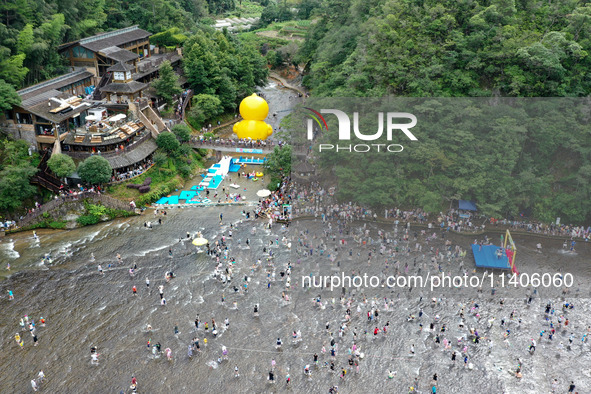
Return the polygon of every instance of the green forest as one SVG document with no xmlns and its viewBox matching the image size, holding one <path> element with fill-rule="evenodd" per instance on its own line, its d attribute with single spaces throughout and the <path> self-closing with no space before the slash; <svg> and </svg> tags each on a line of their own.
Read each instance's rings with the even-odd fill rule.
<svg viewBox="0 0 591 394">
<path fill-rule="evenodd" d="M 307 66 L 304 81 L 315 97 L 588 97 L 591 92 L 591 3 L 587 1 L 475 0 L 451 1 L 409 0 L 328 0 L 315 12 L 318 18 L 299 53 L 300 61 Z M 421 120 L 431 126 L 422 129 L 418 142 L 402 141 L 406 151 L 396 154 L 356 154 L 328 152 L 320 155 L 319 163 L 337 179 L 340 198 L 375 207 L 391 206 L 420 207 L 436 212 L 447 209 L 456 198 L 476 200 L 482 213 L 499 217 L 524 216 L 548 222 L 560 217 L 563 222 L 586 223 L 591 219 L 591 120 L 572 110 L 568 105 L 589 107 L 581 101 L 544 101 L 526 115 L 513 113 L 510 107 L 477 108 L 470 102 L 462 109 L 460 100 L 449 107 L 448 123 L 430 123 L 442 118 L 441 110 L 447 107 L 438 101 L 422 103 Z M 366 126 L 367 134 L 376 130 L 375 111 L 368 111 L 374 116 Z M 336 143 L 334 132 L 322 135 L 318 141 Z M 486 122 L 481 118 L 485 112 L 492 116 Z M 322 106 L 320 101 L 315 108 L 338 108 Z M 335 121 L 329 130 L 338 128 Z"/>
<path fill-rule="evenodd" d="M 591 90 L 591 57 L 591 4 L 584 0 L 549 1 L 526 0 L 326 0 L 317 12 L 320 22 L 315 24 L 301 52 L 302 61 L 307 63 L 306 85 L 318 96 L 380 96 L 388 94 L 421 97 L 488 96 L 492 95 L 533 97 L 544 96 L 587 96 Z"/>
</svg>

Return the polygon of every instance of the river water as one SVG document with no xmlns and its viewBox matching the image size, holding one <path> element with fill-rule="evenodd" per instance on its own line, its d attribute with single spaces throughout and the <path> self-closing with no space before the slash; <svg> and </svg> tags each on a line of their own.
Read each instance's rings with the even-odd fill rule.
<svg viewBox="0 0 591 394">
<path fill-rule="evenodd" d="M 246 219 L 242 213 L 248 206 L 221 207 L 169 209 L 165 217 L 150 210 L 139 216 L 68 231 L 39 231 L 37 241 L 30 232 L 10 236 L 0 240 L 0 271 L 10 262 L 12 269 L 8 278 L 0 283 L 1 305 L 0 391 L 10 393 L 32 392 L 30 381 L 42 369 L 47 377 L 39 390 L 54 393 L 127 393 L 134 375 L 141 393 L 186 393 L 195 392 L 260 393 L 265 392 L 326 393 L 331 385 L 338 385 L 341 393 L 407 393 L 411 385 L 417 393 L 431 392 L 433 374 L 438 373 L 437 392 L 533 393 L 550 392 L 552 379 L 558 378 L 560 392 L 565 392 L 572 379 L 581 393 L 591 391 L 589 344 L 580 340 L 591 323 L 589 317 L 589 245 L 579 245 L 577 255 L 561 251 L 562 241 L 544 240 L 544 253 L 537 255 L 534 240 L 515 238 L 519 245 L 519 267 L 522 272 L 573 272 L 575 284 L 564 296 L 560 290 L 540 289 L 526 302 L 532 288 L 485 290 L 455 288 L 436 290 L 386 288 L 345 290 L 344 306 L 339 301 L 341 290 L 302 288 L 302 277 L 312 274 L 393 274 L 395 261 L 410 273 L 435 273 L 429 248 L 444 250 L 444 238 L 427 243 L 423 235 L 416 239 L 426 249 L 393 257 L 380 254 L 382 243 L 356 245 L 354 234 L 377 240 L 379 231 L 389 232 L 390 238 L 399 238 L 403 232 L 392 225 L 356 222 L 340 233 L 337 222 L 329 227 L 319 219 L 296 221 L 288 228 L 276 224 L 268 230 L 263 220 Z M 187 232 L 194 236 L 198 230 L 212 242 L 225 235 L 230 257 L 236 258 L 232 282 L 228 286 L 213 278 L 216 260 L 185 241 Z M 274 111 L 288 110 L 294 101 L 292 93 L 269 86 L 263 90 Z M 538 337 L 559 314 L 570 318 L 570 325 L 558 328 L 553 340 Z M 473 265 L 469 254 L 465 261 L 442 261 L 443 270 L 457 275 Z M 25 314 L 37 322 L 38 347 L 27 332 L 21 332 L 19 321 Z M 354 342 L 361 350 L 360 373 L 348 365 L 348 350 Z M 147 343 L 172 349 L 172 361 L 153 355 Z M 194 337 L 200 338 L 202 352 L 189 358 L 186 350 Z M 342 338 L 337 334 L 344 319 L 349 299 L 352 319 Z M 452 243 L 467 248 L 473 236 L 451 236 Z M 290 263 L 293 267 L 289 289 L 280 274 Z M 378 322 L 366 320 L 373 303 L 381 311 Z M 91 365 L 90 346 L 98 346 L 99 365 Z M 547 320 L 543 309 L 549 300 L 557 311 Z M 535 337 L 539 345 L 533 356 L 526 351 L 531 339 Z M 477 328 L 482 342 L 475 344 L 467 329 Z M 266 380 L 274 359 L 277 384 Z M 389 323 L 388 334 L 373 335 L 373 329 Z M 448 350 L 436 342 L 437 335 L 452 342 Z M 334 359 L 330 357 L 331 332 L 335 340 L 337 352 Z M 223 345 L 229 350 L 228 360 L 217 361 Z M 292 343 L 292 331 L 301 331 L 304 340 Z M 162 306 L 157 288 L 162 284 L 167 305 Z M 18 331 L 24 338 L 22 351 L 13 337 Z M 522 362 L 522 380 L 510 373 Z M 51 253 L 52 265 L 41 264 L 42 255 Z M 159 219 L 163 222 L 148 230 L 143 223 Z M 217 338 L 211 334 L 212 318 L 219 326 Z M 311 378 L 302 374 L 306 364 L 312 365 Z M 563 302 L 573 302 L 576 308 L 562 311 Z M 249 277 L 248 293 L 242 290 L 245 275 Z M 170 283 L 164 279 L 167 271 L 176 273 Z M 136 264 L 138 269 L 132 278 L 127 270 Z M 253 305 L 259 304 L 260 316 L 253 316 Z M 319 354 L 319 368 L 313 366 L 314 353 Z M 342 367 L 348 369 L 344 380 L 338 376 Z M 334 361 L 336 372 L 322 365 Z M 279 351 L 275 346 L 278 336 L 284 343 Z M 7 290 L 14 292 L 15 300 L 8 301 Z M 388 370 L 397 371 L 394 379 L 387 378 Z M 194 328 L 196 315 L 202 322 L 199 329 Z M 39 326 L 40 316 L 46 318 L 46 327 Z M 458 352 L 455 364 L 450 358 L 452 351 Z M 263 267 L 254 269 L 253 264 L 260 259 Z M 281 297 L 284 291 L 292 298 L 287 302 Z M 97 270 L 98 263 L 106 270 L 103 276 Z M 234 378 L 234 366 L 239 368 L 240 377 Z M 347 247 L 339 246 L 339 239 L 346 239 Z M 208 321 L 210 328 L 206 333 L 202 323 Z M 467 354 L 469 363 L 464 367 L 463 356 Z M 571 331 L 576 339 L 569 345 Z M 323 306 L 314 301 L 320 295 Z"/>
</svg>

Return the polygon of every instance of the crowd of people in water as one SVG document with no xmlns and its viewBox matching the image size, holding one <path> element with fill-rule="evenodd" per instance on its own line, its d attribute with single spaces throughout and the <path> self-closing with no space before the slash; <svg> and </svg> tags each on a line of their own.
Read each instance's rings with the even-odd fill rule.
<svg viewBox="0 0 591 394">
<path fill-rule="evenodd" d="M 455 212 L 432 216 L 420 210 L 405 211 L 394 209 L 381 213 L 388 221 L 386 227 L 376 226 L 377 212 L 352 204 L 336 204 L 333 189 L 325 190 L 318 184 L 298 185 L 285 178 L 279 187 L 250 212 L 244 209 L 242 223 L 225 223 L 222 211 L 218 218 L 222 234 L 198 246 L 195 253 L 204 252 L 211 261 L 212 279 L 219 282 L 220 311 L 239 309 L 235 297 L 230 305 L 226 298 L 227 293 L 246 295 L 252 292 L 275 293 L 281 305 L 291 305 L 295 292 L 304 291 L 310 296 L 309 311 L 325 322 L 319 330 L 302 325 L 287 328 L 264 349 L 259 349 L 263 355 L 274 349 L 278 355 L 287 348 L 303 357 L 303 365 L 293 358 L 284 366 L 271 354 L 264 374 L 268 384 L 294 385 L 304 380 L 320 380 L 329 393 L 337 393 L 356 376 L 370 373 L 374 379 L 404 384 L 409 393 L 444 391 L 459 369 L 469 371 L 488 367 L 487 358 L 494 354 L 499 357 L 498 347 L 509 361 L 493 368 L 508 371 L 516 380 L 527 379 L 532 372 L 533 357 L 541 352 L 545 358 L 558 354 L 566 357 L 587 348 L 591 326 L 574 318 L 579 305 L 571 300 L 569 291 L 563 291 L 563 299 L 542 300 L 537 288 L 529 288 L 515 297 L 515 293 L 504 293 L 497 282 L 487 300 L 482 289 L 461 293 L 461 302 L 448 295 L 425 294 L 426 290 L 412 287 L 390 292 L 356 292 L 344 288 L 332 293 L 323 285 L 302 288 L 299 278 L 333 268 L 356 277 L 368 270 L 388 276 L 452 273 L 463 276 L 476 272 L 467 262 L 465 245 L 455 244 L 445 236 L 449 229 L 460 231 L 476 219 L 460 223 Z M 219 319 L 197 313 L 191 333 L 181 333 L 175 321 L 171 330 L 183 343 L 182 347 L 158 338 L 164 336 L 147 323 L 143 330 L 147 335 L 146 350 L 152 359 L 213 358 L 208 364 L 213 370 L 227 363 L 231 371 L 219 368 L 237 379 L 245 378 L 236 361 L 241 357 L 238 350 L 221 344 L 219 336 L 231 327 L 230 316 Z M 149 291 L 157 284 L 157 295 L 152 296 L 155 306 L 166 308 L 170 284 L 178 279 L 173 269 L 167 268 L 161 278 L 139 277 L 137 262 L 129 265 L 129 297 L 136 297 L 143 287 Z M 18 323 L 15 338 L 18 347 L 38 346 L 37 327 L 45 327 L 45 318 L 33 319 L 25 315 Z M 550 376 L 547 384 L 553 392 L 575 392 L 577 386 L 568 374 Z M 102 278 L 114 267 L 126 267 L 125 259 L 118 253 L 107 266 L 96 263 L 93 254 L 87 258 Z M 432 358 L 435 362 L 419 374 L 411 375 L 405 365 L 418 357 Z M 293 206 L 294 217 L 308 217 L 308 221 L 278 223 L 276 214 L 285 205 Z M 263 301 L 244 306 L 255 320 L 265 316 L 271 297 L 264 297 Z M 565 236 L 585 234 L 586 230 L 562 227 L 546 228 Z M 252 239 L 235 239 L 236 226 L 249 226 Z M 182 244 L 203 239 L 203 233 L 184 233 L 178 240 Z M 90 365 L 100 364 L 99 344 L 90 347 Z M 147 230 L 166 217 L 166 210 L 156 210 Z M 35 392 L 45 383 L 42 370 L 30 383 Z M 240 261 L 235 254 L 249 247 L 251 261 Z M 409 309 L 403 321 L 394 320 L 402 304 Z M 140 390 L 138 380 L 133 374 L 129 388 L 133 392 Z M 383 370 L 369 369 L 368 360 L 379 360 Z M 175 261 L 174 245 L 167 250 L 170 261 Z M 254 247 L 254 239 L 264 240 L 262 247 Z M 278 255 L 292 253 L 288 259 L 277 259 Z M 545 231 L 543 227 L 532 226 L 531 231 Z M 15 298 L 9 290 L 9 301 Z M 526 316 L 523 305 L 530 309 Z"/>
</svg>

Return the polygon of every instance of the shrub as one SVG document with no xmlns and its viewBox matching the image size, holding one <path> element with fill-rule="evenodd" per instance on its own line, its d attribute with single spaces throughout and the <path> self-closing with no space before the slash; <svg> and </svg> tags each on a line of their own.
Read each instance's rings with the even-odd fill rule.
<svg viewBox="0 0 591 394">
<path fill-rule="evenodd" d="M 131 211 L 124 210 L 118 209 L 114 209 L 108 208 L 107 210 L 107 214 L 110 220 L 119 217 L 124 217 L 135 216 L 135 212 Z"/>
<path fill-rule="evenodd" d="M 105 214 L 107 210 L 105 206 L 101 205 L 92 204 L 88 204 L 86 208 L 87 208 L 88 214 L 94 216 L 99 217 L 99 218 Z"/>
<path fill-rule="evenodd" d="M 142 185 L 145 186 L 147 186 L 151 184 L 152 180 L 152 178 L 150 177 L 146 177 Z"/>
<path fill-rule="evenodd" d="M 65 229 L 67 224 L 67 221 L 54 221 L 47 223 L 47 227 L 49 227 L 55 229 Z"/>
<path fill-rule="evenodd" d="M 168 157 L 165 152 L 160 151 L 156 151 L 153 156 L 153 160 L 156 165 L 160 166 L 164 165 L 168 158 Z"/>
<path fill-rule="evenodd" d="M 90 215 L 83 215 L 77 218 L 77 222 L 83 226 L 90 225 L 92 225 L 98 223 L 100 219 L 98 216 Z"/>
<path fill-rule="evenodd" d="M 142 186 L 143 185 L 135 184 L 127 184 L 127 188 L 138 189 L 140 189 L 138 188 Z"/>
<path fill-rule="evenodd" d="M 186 178 L 190 175 L 191 171 L 190 167 L 187 165 L 183 164 L 178 167 L 178 169 L 179 173 L 185 178 Z"/>
<path fill-rule="evenodd" d="M 140 189 L 138 189 L 140 193 L 146 193 L 150 191 L 150 186 L 148 185 L 144 185 L 140 187 L 138 188 Z"/>
<path fill-rule="evenodd" d="M 155 188 L 149 192 L 144 194 L 135 200 L 137 205 L 139 206 L 151 204 L 159 199 L 163 196 L 169 194 L 180 186 L 179 179 L 173 179 L 169 181 L 159 185 Z"/>
</svg>

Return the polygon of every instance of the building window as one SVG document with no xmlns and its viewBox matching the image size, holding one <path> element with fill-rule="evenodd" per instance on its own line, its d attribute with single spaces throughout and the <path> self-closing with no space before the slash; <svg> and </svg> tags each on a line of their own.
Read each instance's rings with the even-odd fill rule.
<svg viewBox="0 0 591 394">
<path fill-rule="evenodd" d="M 35 126 L 35 130 L 37 135 L 54 136 L 54 134 L 53 129 L 51 125 L 47 125 L 37 124 Z"/>
<path fill-rule="evenodd" d="M 91 51 L 87 49 L 80 46 L 79 46 L 72 48 L 73 57 L 78 58 L 86 58 L 90 59 L 94 58 L 94 53 Z"/>
<path fill-rule="evenodd" d="M 33 124 L 32 118 L 31 114 L 27 113 L 18 113 L 17 111 L 16 115 L 17 123 L 20 124 Z"/>
<path fill-rule="evenodd" d="M 122 72 L 114 72 L 114 80 L 121 81 L 125 80 L 124 73 Z"/>
</svg>

